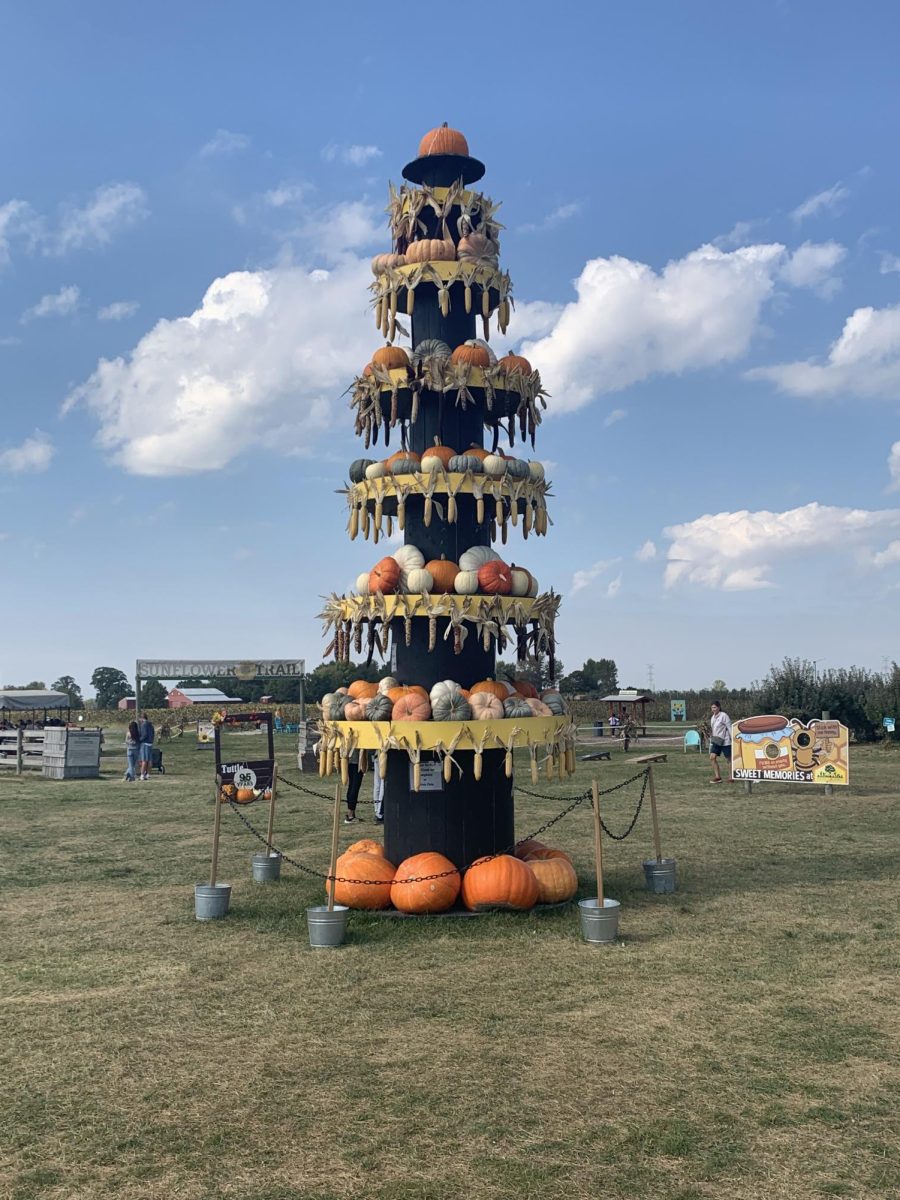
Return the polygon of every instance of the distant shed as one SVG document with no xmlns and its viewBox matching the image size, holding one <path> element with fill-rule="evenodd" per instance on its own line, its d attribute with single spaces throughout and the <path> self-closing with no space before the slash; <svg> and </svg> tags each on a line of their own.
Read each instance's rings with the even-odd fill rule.
<svg viewBox="0 0 900 1200">
<path fill-rule="evenodd" d="M 629 690 L 603 697 L 601 702 L 607 702 L 609 706 L 609 717 L 615 716 L 641 728 L 642 735 L 646 735 L 646 704 L 654 700 L 651 694 Z M 640 719 L 638 719 L 638 705 L 640 705 Z"/>
<path fill-rule="evenodd" d="M 168 694 L 167 704 L 169 708 L 179 708 L 199 704 L 204 705 L 208 704 L 217 705 L 232 703 L 243 703 L 242 698 L 230 697 L 217 688 L 203 688 L 185 687 L 172 689 Z"/>
</svg>

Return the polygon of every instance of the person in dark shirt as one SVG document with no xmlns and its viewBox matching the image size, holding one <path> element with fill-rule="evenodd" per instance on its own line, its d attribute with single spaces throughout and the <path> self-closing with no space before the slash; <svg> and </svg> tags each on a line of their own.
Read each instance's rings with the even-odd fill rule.
<svg viewBox="0 0 900 1200">
<path fill-rule="evenodd" d="M 149 779 L 152 759 L 152 752 L 155 735 L 155 729 L 147 714 L 143 712 L 138 726 L 140 742 L 139 753 L 140 780 L 145 781 Z"/>
</svg>

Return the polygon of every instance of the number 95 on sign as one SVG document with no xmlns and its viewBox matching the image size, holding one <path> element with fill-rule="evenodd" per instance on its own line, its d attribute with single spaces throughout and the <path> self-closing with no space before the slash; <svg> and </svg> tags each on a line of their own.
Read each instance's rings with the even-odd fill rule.
<svg viewBox="0 0 900 1200">
<path fill-rule="evenodd" d="M 257 783 L 257 776 L 254 770 L 248 767 L 239 767 L 234 771 L 233 782 L 235 787 L 242 789 L 252 789 L 256 787 Z"/>
</svg>

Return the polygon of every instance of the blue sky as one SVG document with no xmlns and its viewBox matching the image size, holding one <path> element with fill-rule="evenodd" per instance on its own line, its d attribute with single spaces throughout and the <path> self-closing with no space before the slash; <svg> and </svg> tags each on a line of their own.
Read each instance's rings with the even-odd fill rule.
<svg viewBox="0 0 900 1200">
<path fill-rule="evenodd" d="M 17 636 L 0 644 L 0 682 L 73 675 L 84 685 L 97 664 L 132 670 L 136 656 L 320 656 L 319 596 L 346 588 L 374 559 L 372 544 L 348 543 L 340 487 L 359 449 L 343 390 L 380 342 L 367 309 L 368 257 L 388 247 L 382 206 L 425 129 L 448 119 L 488 167 L 483 189 L 503 203 L 502 261 L 514 280 L 517 309 L 510 331 L 541 370 L 553 400 L 536 448 L 555 484 L 550 537 L 514 547 L 519 560 L 564 595 L 559 654 L 571 669 L 588 656 L 616 658 L 623 683 L 683 686 L 749 683 L 786 654 L 878 668 L 897 653 L 896 622 L 900 583 L 900 265 L 897 42 L 900 19 L 896 5 L 658 3 L 607 5 L 493 4 L 488 25 L 422 34 L 373 5 L 106 4 L 6 6 L 0 84 L 0 514 L 0 572 Z"/>
</svg>

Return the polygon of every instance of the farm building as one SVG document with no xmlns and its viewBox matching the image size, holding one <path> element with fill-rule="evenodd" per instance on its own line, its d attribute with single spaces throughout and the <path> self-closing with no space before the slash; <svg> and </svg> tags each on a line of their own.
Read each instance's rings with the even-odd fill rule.
<svg viewBox="0 0 900 1200">
<path fill-rule="evenodd" d="M 220 690 L 216 688 L 203 688 L 185 687 L 172 689 L 168 695 L 167 703 L 169 708 L 179 708 L 199 704 L 210 704 L 217 705 L 229 703 L 242 703 L 241 698 L 227 696 Z"/>
</svg>

